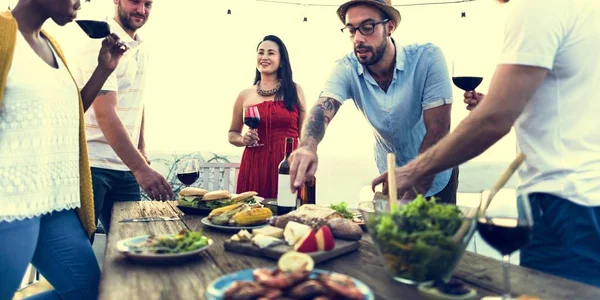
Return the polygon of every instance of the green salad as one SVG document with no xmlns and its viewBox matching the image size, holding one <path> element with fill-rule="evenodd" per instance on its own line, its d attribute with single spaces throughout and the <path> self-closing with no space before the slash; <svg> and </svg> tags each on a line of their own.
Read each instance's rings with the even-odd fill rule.
<svg viewBox="0 0 600 300">
<path fill-rule="evenodd" d="M 353 219 L 354 215 L 347 209 L 347 204 L 346 202 L 342 202 L 338 204 L 332 204 L 331 203 L 330 208 L 336 211 L 341 214 L 343 218 L 349 219 Z"/>
<path fill-rule="evenodd" d="M 454 205 L 437 204 L 434 197 L 427 199 L 419 194 L 416 199 L 411 202 L 400 207 L 393 205 L 389 213 L 383 214 L 375 214 L 368 219 L 368 229 L 384 258 L 386 267 L 393 276 L 407 279 L 417 282 L 421 282 L 440 278 L 450 271 L 460 256 L 463 249 L 462 245 L 453 239 L 454 235 L 462 225 L 463 215 L 460 209 Z"/>
<path fill-rule="evenodd" d="M 197 231 L 181 230 L 178 234 L 161 236 L 150 236 L 145 241 L 138 244 L 129 245 L 129 249 L 134 252 L 139 253 L 173 254 L 187 252 L 196 250 L 206 246 L 209 244 L 209 239 L 205 236 L 203 234 L 202 230 Z"/>
</svg>

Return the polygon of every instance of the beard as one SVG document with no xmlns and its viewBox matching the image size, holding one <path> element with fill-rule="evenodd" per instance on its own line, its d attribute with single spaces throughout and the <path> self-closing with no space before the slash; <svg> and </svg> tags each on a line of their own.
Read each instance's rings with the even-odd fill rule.
<svg viewBox="0 0 600 300">
<path fill-rule="evenodd" d="M 383 58 L 387 44 L 387 36 L 386 32 L 383 32 L 383 39 L 381 43 L 375 47 L 368 46 L 362 45 L 355 46 L 354 52 L 359 62 L 364 66 L 370 66 L 376 64 Z M 358 54 L 358 50 L 365 50 L 371 52 L 372 56 L 370 58 L 364 59 L 360 58 Z"/>
<path fill-rule="evenodd" d="M 134 31 L 140 28 L 144 25 L 147 20 L 147 17 L 142 15 L 136 14 L 137 13 L 129 14 L 127 13 L 122 6 L 120 0 L 117 8 L 118 12 L 118 16 L 125 29 L 128 30 Z M 133 16 L 139 17 L 143 19 L 142 24 L 138 25 L 131 20 Z"/>
</svg>

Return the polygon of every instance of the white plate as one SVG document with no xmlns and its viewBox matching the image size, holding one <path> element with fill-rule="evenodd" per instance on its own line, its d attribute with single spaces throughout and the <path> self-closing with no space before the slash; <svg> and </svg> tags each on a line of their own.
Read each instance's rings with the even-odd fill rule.
<svg viewBox="0 0 600 300">
<path fill-rule="evenodd" d="M 209 238 L 208 241 L 208 245 L 198 249 L 191 251 L 181 253 L 173 254 L 140 253 L 136 253 L 130 249 L 130 245 L 141 243 L 147 239 L 150 235 L 144 235 L 121 240 L 117 242 L 116 247 L 118 251 L 130 259 L 142 262 L 157 263 L 165 263 L 186 261 L 195 258 L 199 257 L 199 253 L 205 251 L 213 244 L 213 240 Z"/>
<path fill-rule="evenodd" d="M 269 225 L 269 221 L 264 224 L 251 226 L 232 226 L 218 225 L 211 223 L 208 219 L 208 217 L 205 217 L 201 219 L 201 223 L 205 225 L 206 226 L 222 230 L 233 231 L 244 230 L 242 229 L 248 230 L 260 228 L 264 227 Z"/>
</svg>

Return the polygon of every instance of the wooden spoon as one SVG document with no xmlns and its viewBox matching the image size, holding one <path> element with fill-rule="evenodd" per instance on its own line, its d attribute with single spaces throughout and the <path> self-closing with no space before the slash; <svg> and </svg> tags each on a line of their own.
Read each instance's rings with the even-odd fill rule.
<svg viewBox="0 0 600 300">
<path fill-rule="evenodd" d="M 388 153 L 387 156 L 388 181 L 388 193 L 389 197 L 388 208 L 389 209 L 392 203 L 392 200 L 395 204 L 398 199 L 397 194 L 397 188 L 395 176 L 395 154 L 393 153 Z"/>
<path fill-rule="evenodd" d="M 521 151 L 498 180 L 496 182 L 490 191 L 486 201 L 481 201 L 479 207 L 480 212 L 482 213 L 487 209 L 493 198 L 497 193 L 497 192 L 503 188 L 506 183 L 517 169 L 522 164 L 526 157 Z"/>
</svg>

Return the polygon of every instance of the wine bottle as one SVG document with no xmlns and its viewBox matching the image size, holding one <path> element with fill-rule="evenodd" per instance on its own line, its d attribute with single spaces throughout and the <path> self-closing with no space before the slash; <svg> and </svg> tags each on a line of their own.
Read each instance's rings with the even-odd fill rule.
<svg viewBox="0 0 600 300">
<path fill-rule="evenodd" d="M 282 215 L 286 214 L 296 209 L 297 204 L 296 201 L 297 197 L 296 193 L 290 192 L 290 168 L 288 160 L 293 148 L 293 139 L 289 137 L 285 139 L 286 143 L 285 150 L 285 154 L 283 159 L 279 165 L 278 170 L 278 179 L 277 202 L 277 214 Z"/>
<path fill-rule="evenodd" d="M 299 194 L 300 194 L 298 206 L 300 206 L 306 204 L 316 204 L 316 179 L 314 175 L 312 178 L 309 178 L 305 181 Z"/>
</svg>

